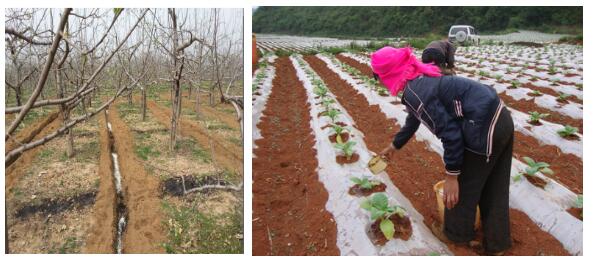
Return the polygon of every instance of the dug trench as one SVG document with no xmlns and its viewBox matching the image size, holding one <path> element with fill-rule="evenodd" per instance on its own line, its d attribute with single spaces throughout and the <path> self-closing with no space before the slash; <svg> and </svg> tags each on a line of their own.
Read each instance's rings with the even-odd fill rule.
<svg viewBox="0 0 593 261">
<path fill-rule="evenodd" d="M 93 217 L 91 230 L 85 252 L 92 253 L 164 253 L 164 249 L 161 245 L 167 238 L 162 224 L 163 216 L 160 206 L 158 178 L 148 175 L 135 156 L 133 149 L 133 139 L 127 125 L 121 120 L 117 111 L 106 109 L 105 114 L 104 127 L 101 134 L 100 183 L 96 206 L 97 210 Z"/>
<path fill-rule="evenodd" d="M 392 181 L 411 202 L 416 210 L 424 216 L 424 224 L 430 227 L 433 222 L 438 220 L 438 213 L 435 195 L 432 190 L 435 183 L 443 179 L 445 171 L 440 155 L 427 149 L 427 145 L 412 138 L 402 149 L 389 158 L 386 170 Z M 364 133 L 364 140 L 369 150 L 376 152 L 380 151 L 391 142 L 393 135 L 401 128 L 393 119 L 389 119 L 380 109 L 378 105 L 370 105 L 365 96 L 357 91 L 338 75 L 328 68 L 324 62 L 315 56 L 306 56 L 305 59 L 327 85 L 330 90 L 335 94 L 338 101 L 353 118 L 357 129 Z M 510 215 L 513 247 L 504 254 L 511 255 L 568 255 L 568 253 L 556 239 L 548 233 L 541 230 L 525 213 L 511 208 Z M 479 254 L 468 247 L 447 243 L 450 250 L 456 255 L 475 255 Z M 402 160 L 400 155 L 414 155 Z"/>
<path fill-rule="evenodd" d="M 6 152 L 17 147 L 18 143 L 26 143 L 35 139 L 39 139 L 50 133 L 52 133 L 60 127 L 63 121 L 59 113 L 52 113 L 38 123 L 20 131 L 14 138 L 7 141 L 5 150 Z M 7 162 L 5 166 L 5 185 L 6 193 L 8 193 L 18 178 L 26 172 L 27 168 L 35 159 L 39 151 L 44 146 L 38 146 L 23 153 L 12 162 Z"/>
<path fill-rule="evenodd" d="M 579 194 L 583 193 L 583 160 L 576 155 L 564 153 L 555 146 L 540 143 L 536 138 L 526 135 L 516 130 L 513 149 L 515 158 L 520 159 L 525 156 L 533 158 L 540 162 L 546 162 L 550 164 L 555 173 L 551 178 L 563 184 L 569 189 L 575 193 Z M 522 111 L 530 111 L 539 110 L 536 106 L 533 101 L 528 102 L 524 101 L 516 101 L 502 92 L 499 95 L 503 100 L 507 106 Z M 372 77 L 372 71 L 370 67 L 351 58 L 341 55 L 335 56 L 341 61 L 357 69 L 367 76 Z M 559 116 L 559 113 L 549 112 L 552 115 L 568 120 L 573 119 L 567 116 Z M 571 126 L 581 126 L 580 130 L 582 131 L 582 120 L 581 122 Z"/>
<path fill-rule="evenodd" d="M 288 57 L 282 57 L 275 60 L 276 75 L 272 83 L 272 88 L 261 121 L 257 126 L 260 130 L 263 138 L 255 141 L 257 147 L 254 151 L 253 166 L 253 255 L 338 255 L 339 251 L 336 245 L 337 227 L 332 215 L 325 208 L 328 198 L 328 194 L 319 178 L 316 170 L 319 166 L 316 156 L 317 152 L 314 148 L 315 141 L 310 124 L 310 105 L 307 101 L 306 91 L 297 77 L 296 71 Z"/>
</svg>

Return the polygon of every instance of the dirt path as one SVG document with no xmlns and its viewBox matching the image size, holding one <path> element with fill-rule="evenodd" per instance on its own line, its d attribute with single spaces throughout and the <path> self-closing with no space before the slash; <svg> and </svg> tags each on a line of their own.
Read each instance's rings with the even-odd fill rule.
<svg viewBox="0 0 593 261">
<path fill-rule="evenodd" d="M 579 194 L 583 193 L 583 160 L 576 155 L 563 153 L 555 146 L 542 144 L 535 138 L 524 134 L 515 130 L 514 157 L 520 159 L 524 156 L 531 157 L 538 161 L 548 162 L 556 174 L 550 177 L 556 180 L 563 184 L 572 191 Z M 533 101 L 517 101 L 503 93 L 499 94 L 507 106 L 522 111 L 533 111 L 535 110 L 544 111 L 537 107 Z M 357 69 L 367 76 L 372 77 L 372 70 L 368 65 L 360 63 L 354 59 L 340 55 L 335 56 L 341 61 Z M 550 113 L 551 121 L 557 120 L 561 122 L 565 120 L 570 122 L 571 125 L 577 127 L 582 133 L 582 121 L 575 120 L 567 116 L 563 116 L 556 112 L 546 111 L 546 113 Z"/>
<path fill-rule="evenodd" d="M 215 135 L 209 135 L 208 131 L 197 122 L 186 118 L 182 117 L 178 127 L 181 135 L 194 137 L 204 149 L 210 150 L 210 142 L 211 140 L 214 153 L 212 156 L 215 162 L 242 175 L 243 171 L 243 148 L 236 145 Z M 148 99 L 147 104 L 148 108 L 159 122 L 170 129 L 171 109 L 159 105 L 155 102 Z M 210 133 L 216 133 L 214 131 Z"/>
<path fill-rule="evenodd" d="M 43 119 L 40 119 L 37 123 L 22 130 L 13 135 L 10 139 L 6 141 L 5 152 L 6 153 L 21 145 L 23 143 L 27 143 L 34 139 L 47 125 L 51 124 L 54 120 L 58 118 L 60 112 L 51 113 Z"/>
<path fill-rule="evenodd" d="M 424 223 L 430 227 L 432 223 L 438 216 L 435 195 L 433 191 L 433 185 L 444 178 L 445 172 L 441 157 L 437 153 L 428 150 L 426 144 L 419 142 L 412 138 L 402 150 L 393 155 L 386 170 L 393 182 L 411 202 L 416 210 L 424 216 Z M 388 118 L 380 109 L 378 105 L 370 105 L 364 95 L 358 92 L 338 75 L 329 69 L 325 63 L 315 56 L 306 56 L 305 59 L 318 74 L 336 96 L 337 100 L 348 112 L 356 123 L 355 127 L 364 133 L 364 141 L 369 149 L 377 153 L 390 143 L 394 135 L 401 127 L 393 120 Z M 542 230 L 522 212 L 511 209 L 511 226 L 513 246 L 506 254 L 511 255 L 568 255 L 568 253 L 556 239 Z M 477 255 L 472 250 L 465 247 L 448 244 L 449 249 L 456 255 Z M 409 155 L 407 159 L 402 159 L 402 155 Z"/>
<path fill-rule="evenodd" d="M 119 157 L 119 162 L 122 179 L 122 185 L 125 196 L 125 201 L 128 212 L 128 220 L 123 240 L 123 245 L 124 253 L 164 253 L 164 249 L 161 245 L 166 239 L 166 235 L 162 223 L 164 220 L 159 197 L 159 181 L 157 177 L 151 176 L 145 172 L 143 165 L 136 158 L 133 145 L 134 139 L 126 123 L 122 121 L 117 110 L 117 106 L 112 106 L 109 112 L 109 120 L 112 126 L 116 150 Z"/>
<path fill-rule="evenodd" d="M 258 124 L 263 138 L 255 142 L 258 148 L 254 150 L 253 169 L 253 255 L 339 255 L 336 244 L 337 228 L 332 216 L 325 208 L 328 197 L 328 193 L 320 182 L 316 170 L 318 166 L 310 122 L 309 107 L 306 92 L 297 77 L 296 71 L 287 57 L 282 57 L 276 61 L 277 75 L 273 81 L 272 91 L 263 114 L 262 121 Z"/>
<path fill-rule="evenodd" d="M 83 253 L 103 253 L 105 254 L 114 253 L 114 244 L 116 236 L 115 222 L 116 218 L 116 195 L 112 172 L 112 159 L 110 151 L 110 144 L 106 122 L 103 112 L 98 116 L 100 133 L 100 144 L 99 173 L 100 183 L 94 206 L 94 213 L 92 217 L 91 226 L 87 238 Z"/>
<path fill-rule="evenodd" d="M 11 164 L 5 168 L 5 191 L 7 194 L 14 184 L 17 178 L 25 173 L 28 167 L 35 158 L 37 154 L 43 147 L 43 146 L 38 146 L 23 153 Z M 40 138 L 58 129 L 62 125 L 62 120 L 58 113 L 55 113 L 55 117 L 50 115 L 38 124 L 28 128 L 18 135 L 17 136 L 17 140 L 22 141 L 28 139 L 29 141 Z M 7 142 L 6 149 L 17 147 L 17 144 Z"/>
</svg>

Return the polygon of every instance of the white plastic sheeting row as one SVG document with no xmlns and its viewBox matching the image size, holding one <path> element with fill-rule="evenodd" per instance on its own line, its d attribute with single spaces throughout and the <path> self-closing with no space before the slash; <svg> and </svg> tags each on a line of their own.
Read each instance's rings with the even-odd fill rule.
<svg viewBox="0 0 593 261">
<path fill-rule="evenodd" d="M 275 68 L 272 64 L 277 57 L 275 56 L 261 58 L 263 59 L 267 59 L 268 65 L 264 70 L 265 76 L 264 80 L 261 84 L 259 89 L 260 95 L 256 96 L 254 101 L 252 101 L 252 133 L 253 149 L 256 149 L 255 140 L 262 138 L 260 130 L 257 127 L 257 125 L 260 121 L 268 98 L 271 93 L 272 82 L 275 76 Z M 262 69 L 257 69 L 254 75 L 257 75 Z M 252 156 L 255 157 L 255 155 Z"/>
</svg>

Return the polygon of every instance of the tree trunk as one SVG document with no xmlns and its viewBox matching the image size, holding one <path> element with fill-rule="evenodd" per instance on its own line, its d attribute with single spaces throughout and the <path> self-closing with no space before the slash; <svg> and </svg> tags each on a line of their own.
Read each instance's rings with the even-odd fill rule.
<svg viewBox="0 0 593 261">
<path fill-rule="evenodd" d="M 22 106 L 22 100 L 21 87 L 17 87 L 15 91 L 17 106 Z"/>
<path fill-rule="evenodd" d="M 196 99 L 195 106 L 196 118 L 199 119 L 200 117 L 199 105 L 200 99 L 200 94 L 199 87 L 196 91 Z"/>
<path fill-rule="evenodd" d="M 141 88 L 142 94 L 142 105 L 141 103 L 142 111 L 142 121 L 146 121 L 146 88 L 144 87 Z"/>
</svg>

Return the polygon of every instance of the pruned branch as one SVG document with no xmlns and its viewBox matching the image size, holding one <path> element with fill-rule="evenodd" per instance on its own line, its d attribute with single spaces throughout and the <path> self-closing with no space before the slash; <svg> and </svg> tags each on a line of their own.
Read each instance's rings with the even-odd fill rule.
<svg viewBox="0 0 593 261">
<path fill-rule="evenodd" d="M 31 44 L 36 45 L 52 45 L 52 42 L 43 42 L 34 40 L 32 37 L 28 37 L 24 35 L 24 33 L 17 32 L 17 31 L 11 28 L 6 28 L 5 31 L 5 33 L 11 35 L 15 37 L 23 40 Z"/>
</svg>

